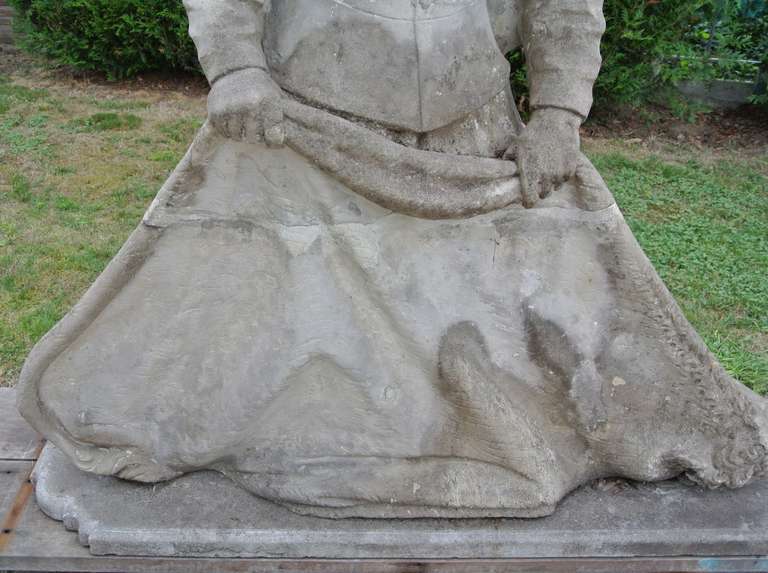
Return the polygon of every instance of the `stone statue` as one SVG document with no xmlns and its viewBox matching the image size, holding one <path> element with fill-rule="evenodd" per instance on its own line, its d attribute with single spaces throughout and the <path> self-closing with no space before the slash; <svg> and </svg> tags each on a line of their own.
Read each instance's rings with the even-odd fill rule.
<svg viewBox="0 0 768 573">
<path fill-rule="evenodd" d="M 74 309 L 34 348 L 21 377 L 19 405 L 24 416 L 83 471 L 154 483 L 202 469 L 218 470 L 251 492 L 302 513 L 334 518 L 357 516 L 375 518 L 545 516 L 570 491 L 601 476 L 660 481 L 682 475 L 708 486 L 738 487 L 767 471 L 766 402 L 726 374 L 694 332 L 631 234 L 602 179 L 579 151 L 579 126 L 590 110 L 592 86 L 600 68 L 599 43 L 605 25 L 598 0 L 210 0 L 185 0 L 203 68 L 212 85 L 208 121 L 128 242 Z M 504 52 L 522 44 L 530 69 L 532 118 L 526 127 L 515 113 Z"/>
</svg>

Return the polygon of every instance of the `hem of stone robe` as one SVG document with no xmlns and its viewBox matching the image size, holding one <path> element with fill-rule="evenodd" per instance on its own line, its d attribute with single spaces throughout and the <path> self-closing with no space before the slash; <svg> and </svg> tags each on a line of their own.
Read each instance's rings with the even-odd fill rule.
<svg viewBox="0 0 768 573">
<path fill-rule="evenodd" d="M 255 493 L 303 512 L 336 517 L 414 517 L 537 516 L 550 513 L 564 494 L 598 476 L 656 480 L 685 474 L 710 486 L 738 486 L 765 471 L 764 402 L 728 376 L 703 345 L 652 268 L 613 202 L 598 208 L 570 183 L 531 211 L 514 205 L 467 218 L 428 220 L 403 215 L 369 201 L 295 151 L 226 141 L 205 128 L 130 240 L 74 309 L 34 349 L 21 375 L 20 408 L 31 423 L 87 471 L 152 483 L 204 468 L 218 469 Z M 602 206 L 610 193 L 602 187 L 593 194 Z"/>
</svg>

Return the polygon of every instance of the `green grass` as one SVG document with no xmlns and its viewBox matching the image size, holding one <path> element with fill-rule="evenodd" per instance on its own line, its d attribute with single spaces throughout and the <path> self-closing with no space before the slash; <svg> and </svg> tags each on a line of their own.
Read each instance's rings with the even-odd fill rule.
<svg viewBox="0 0 768 573">
<path fill-rule="evenodd" d="M 86 117 L 75 118 L 66 124 L 66 128 L 74 132 L 87 133 L 91 133 L 107 131 L 126 131 L 139 129 L 142 124 L 142 118 L 133 114 L 126 114 L 110 112 L 99 112 Z"/>
<path fill-rule="evenodd" d="M 70 87 L 46 84 L 46 90 L 0 79 L 0 385 L 14 384 L 24 358 L 35 342 L 61 318 L 116 253 L 191 140 L 205 113 L 205 100 L 174 95 L 91 93 L 102 88 L 90 87 L 73 95 Z M 634 232 L 686 313 L 728 370 L 757 391 L 768 394 L 768 209 L 768 159 L 673 150 L 660 157 L 620 141 L 586 145 L 589 154 L 613 190 Z"/>
</svg>

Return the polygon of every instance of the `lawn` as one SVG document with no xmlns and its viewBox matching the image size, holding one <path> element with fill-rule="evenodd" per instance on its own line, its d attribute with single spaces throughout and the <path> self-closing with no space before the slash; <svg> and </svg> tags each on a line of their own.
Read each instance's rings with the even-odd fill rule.
<svg viewBox="0 0 768 573">
<path fill-rule="evenodd" d="M 0 385 L 13 385 L 30 347 L 61 318 L 116 253 L 191 140 L 205 113 L 205 97 L 167 91 L 131 89 L 57 80 L 12 79 L 0 76 Z M 670 145 L 652 146 L 609 139 L 587 140 L 584 147 L 611 186 L 635 233 L 688 316 L 729 371 L 760 393 L 768 393 L 768 202 L 768 159 L 765 154 L 699 150 Z"/>
</svg>

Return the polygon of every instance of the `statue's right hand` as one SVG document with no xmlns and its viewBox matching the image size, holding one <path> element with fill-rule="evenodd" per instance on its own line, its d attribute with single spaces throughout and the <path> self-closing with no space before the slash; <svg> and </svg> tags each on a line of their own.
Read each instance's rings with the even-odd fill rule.
<svg viewBox="0 0 768 573">
<path fill-rule="evenodd" d="M 284 142 L 282 92 L 266 71 L 256 68 L 250 68 L 231 73 L 216 80 L 211 90 L 208 100 L 208 108 L 209 120 L 215 129 L 224 136 L 239 141 L 246 141 L 252 143 L 265 143 L 271 147 L 281 147 Z"/>
</svg>

